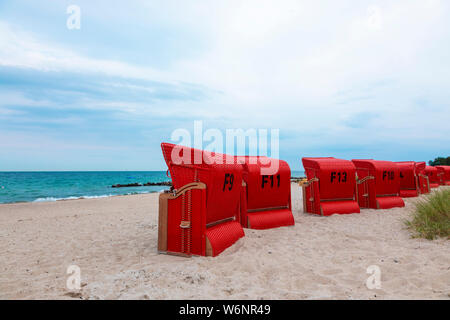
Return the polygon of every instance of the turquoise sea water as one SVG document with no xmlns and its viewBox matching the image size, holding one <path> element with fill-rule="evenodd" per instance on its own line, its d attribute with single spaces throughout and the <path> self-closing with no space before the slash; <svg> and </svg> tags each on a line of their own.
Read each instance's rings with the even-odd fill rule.
<svg viewBox="0 0 450 320">
<path fill-rule="evenodd" d="M 107 197 L 117 195 L 159 192 L 169 188 L 164 186 L 135 187 L 127 188 L 112 188 L 111 186 L 115 184 L 125 184 L 170 181 L 165 171 L 128 172 L 0 172 L 0 203 L 56 201 L 66 199 Z M 291 176 L 301 176 L 303 172 L 294 171 Z"/>
<path fill-rule="evenodd" d="M 53 201 L 65 199 L 87 198 L 104 197 L 118 195 L 158 192 L 168 188 L 163 186 L 138 187 L 124 188 L 112 188 L 111 186 L 115 184 L 123 184 L 170 181 L 165 171 L 150 171 L 148 172 L 0 172 L 0 203 L 24 202 L 39 201 Z"/>
</svg>

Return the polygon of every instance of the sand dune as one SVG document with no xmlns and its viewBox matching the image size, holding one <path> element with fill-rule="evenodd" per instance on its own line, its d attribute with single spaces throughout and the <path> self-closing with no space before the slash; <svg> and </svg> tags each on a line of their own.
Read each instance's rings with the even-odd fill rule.
<svg viewBox="0 0 450 320">
<path fill-rule="evenodd" d="M 412 238 L 402 223 L 410 214 L 416 199 L 406 199 L 406 208 L 387 210 L 364 210 L 358 215 L 334 216 L 326 218 L 304 214 L 301 207 L 300 187 L 293 185 L 293 191 L 296 226 L 266 231 L 245 230 L 247 236 L 216 258 L 195 257 L 190 259 L 157 254 L 157 194 L 140 195 L 41 203 L 31 203 L 0 205 L 0 299 L 256 299 L 450 299 L 450 241 L 443 239 L 432 241 Z M 78 265 L 81 269 L 82 287 L 79 293 L 71 293 L 66 287 L 68 265 Z M 381 269 L 381 289 L 369 290 L 365 284 L 367 277 L 366 268 L 375 264 Z"/>
</svg>

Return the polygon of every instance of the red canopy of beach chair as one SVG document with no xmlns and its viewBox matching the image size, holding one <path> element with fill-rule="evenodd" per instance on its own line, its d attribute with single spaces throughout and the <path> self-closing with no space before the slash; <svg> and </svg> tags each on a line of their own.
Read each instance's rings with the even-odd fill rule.
<svg viewBox="0 0 450 320">
<path fill-rule="evenodd" d="M 287 226 L 291 226 L 295 224 L 291 207 L 291 188 L 290 184 L 291 172 L 288 163 L 282 160 L 267 158 L 269 157 L 238 157 L 242 160 L 243 170 L 243 178 L 244 182 L 242 191 L 241 204 L 241 223 L 245 228 L 260 229 L 267 229 Z M 267 170 L 270 168 L 274 170 Z"/>
</svg>

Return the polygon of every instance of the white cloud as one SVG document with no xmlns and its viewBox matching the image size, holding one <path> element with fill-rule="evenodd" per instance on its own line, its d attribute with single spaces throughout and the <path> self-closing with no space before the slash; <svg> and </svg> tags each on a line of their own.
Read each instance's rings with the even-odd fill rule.
<svg viewBox="0 0 450 320">
<path fill-rule="evenodd" d="M 235 126 L 275 126 L 300 133 L 323 131 L 342 139 L 364 140 L 360 130 L 346 128 L 345 120 L 363 111 L 381 114 L 371 129 L 371 139 L 385 139 L 383 132 L 407 139 L 408 134 L 412 136 L 418 123 L 436 124 L 433 133 L 426 130 L 419 131 L 427 137 L 445 136 L 445 118 L 432 110 L 418 110 L 415 101 L 423 95 L 435 105 L 448 104 L 450 81 L 450 64 L 447 58 L 450 54 L 449 33 L 449 4 L 443 1 L 420 1 L 402 0 L 393 2 L 379 1 L 272 1 L 266 0 L 189 2 L 171 1 L 135 1 L 131 4 L 141 9 L 129 14 L 149 21 L 148 29 L 156 25 L 170 26 L 174 29 L 192 30 L 207 43 L 195 57 L 183 55 L 182 49 L 168 66 L 157 69 L 126 62 L 90 58 L 56 45 L 42 43 L 38 36 L 23 32 L 5 24 L 0 24 L 0 36 L 3 40 L 0 49 L 0 64 L 29 67 L 41 70 L 55 70 L 104 73 L 109 75 L 175 83 L 182 82 L 197 83 L 221 92 L 208 100 L 195 102 L 163 101 L 154 104 L 151 111 L 143 104 L 131 101 L 87 102 L 87 106 L 111 109 L 131 113 L 154 115 L 186 114 L 221 119 Z M 111 15 L 104 17 L 100 14 L 98 20 L 111 19 Z M 424 112 L 429 112 L 431 119 L 423 119 Z"/>
<path fill-rule="evenodd" d="M 165 72 L 146 67 L 142 67 L 119 61 L 89 58 L 55 44 L 43 43 L 37 35 L 22 30 L 5 22 L 0 20 L 0 39 L 2 39 L 2 44 L 0 47 L 0 66 L 29 68 L 44 71 L 57 71 L 83 73 L 97 73 L 114 76 L 166 82 L 167 83 L 177 83 L 177 79 L 174 79 Z"/>
</svg>

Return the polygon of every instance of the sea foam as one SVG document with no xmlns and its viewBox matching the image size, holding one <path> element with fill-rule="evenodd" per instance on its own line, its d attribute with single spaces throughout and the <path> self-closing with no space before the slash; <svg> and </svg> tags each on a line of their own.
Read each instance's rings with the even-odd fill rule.
<svg viewBox="0 0 450 320">
<path fill-rule="evenodd" d="M 89 199 L 106 198 L 116 196 L 133 195 L 137 194 L 141 194 L 158 193 L 154 191 L 143 191 L 141 192 L 132 192 L 124 194 L 111 194 L 107 195 L 89 196 L 81 196 L 77 197 L 73 196 L 63 198 L 49 197 L 42 198 L 38 198 L 31 202 L 51 202 L 68 200 Z"/>
<path fill-rule="evenodd" d="M 66 200 L 88 199 L 103 198 L 115 196 L 111 194 L 112 195 L 89 196 L 82 196 L 76 197 L 74 196 L 62 198 L 48 197 L 43 198 L 39 198 L 33 201 L 34 202 L 50 202 Z"/>
</svg>

